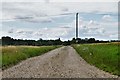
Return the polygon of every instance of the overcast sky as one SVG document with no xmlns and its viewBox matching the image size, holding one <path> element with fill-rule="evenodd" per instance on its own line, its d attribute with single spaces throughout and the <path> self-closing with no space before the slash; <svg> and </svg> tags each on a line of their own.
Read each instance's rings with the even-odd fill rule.
<svg viewBox="0 0 120 80">
<path fill-rule="evenodd" d="M 27 39 L 34 39 L 38 40 L 39 38 L 48 39 L 53 39 L 62 38 L 60 39 L 64 40 L 73 39 L 71 38 L 75 37 L 75 13 L 79 12 L 79 37 L 82 38 L 90 38 L 90 37 L 102 40 L 105 40 L 118 39 L 118 3 L 116 2 L 54 2 L 54 0 L 46 0 L 43 2 L 3 2 L 2 5 L 2 9 L 0 9 L 0 13 L 2 14 L 2 17 L 0 17 L 0 22 L 2 22 L 2 30 L 0 36 L 9 36 L 14 38 Z"/>
</svg>

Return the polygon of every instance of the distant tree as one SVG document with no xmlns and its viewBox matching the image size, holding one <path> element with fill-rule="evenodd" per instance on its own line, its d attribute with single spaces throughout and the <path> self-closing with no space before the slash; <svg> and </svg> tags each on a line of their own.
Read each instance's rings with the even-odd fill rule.
<svg viewBox="0 0 120 80">
<path fill-rule="evenodd" d="M 74 37 L 71 42 L 71 44 L 75 44 L 76 43 L 76 39 Z"/>
<path fill-rule="evenodd" d="M 12 45 L 13 43 L 13 39 L 12 38 L 7 36 L 8 37 L 2 37 L 2 45 Z"/>
<path fill-rule="evenodd" d="M 88 43 L 95 43 L 95 38 L 90 38 L 88 41 Z"/>
<path fill-rule="evenodd" d="M 81 43 L 81 38 L 77 38 L 77 42 L 78 44 Z"/>
<path fill-rule="evenodd" d="M 70 40 L 66 41 L 62 42 L 64 41 L 60 41 L 62 40 L 59 38 L 55 40 L 44 40 L 41 38 L 38 40 L 37 41 L 33 40 L 28 40 L 18 39 L 14 39 L 8 36 L 4 37 L 3 36 L 0 40 L 0 44 L 5 45 L 25 45 L 38 46 L 42 46 L 46 45 L 44 46 L 53 45 L 66 45 L 77 44 L 90 43 L 106 43 L 110 41 L 103 41 L 95 40 L 95 38 L 89 38 L 91 39 L 85 38 L 86 39 L 76 38 L 78 39 L 73 38 L 70 42 Z M 111 40 L 111 42 L 120 42 L 120 40 Z M 77 43 L 76 42 L 77 39 Z"/>
<path fill-rule="evenodd" d="M 65 41 L 64 40 L 63 45 L 68 46 L 66 45 L 71 45 L 71 41 L 69 39 L 68 41 Z"/>
</svg>

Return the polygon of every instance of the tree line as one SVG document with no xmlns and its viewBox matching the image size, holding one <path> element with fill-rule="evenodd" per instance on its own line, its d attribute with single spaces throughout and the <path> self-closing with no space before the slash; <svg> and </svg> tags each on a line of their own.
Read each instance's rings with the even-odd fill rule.
<svg viewBox="0 0 120 80">
<path fill-rule="evenodd" d="M 72 40 L 65 41 L 61 41 L 61 39 L 59 38 L 55 40 L 44 40 L 41 38 L 38 40 L 28 40 L 18 39 L 14 39 L 8 36 L 4 37 L 3 36 L 0 40 L 0 44 L 4 46 L 7 45 L 24 45 L 37 46 L 41 46 L 56 45 L 66 45 L 77 44 L 92 43 L 101 43 L 114 42 L 118 42 L 118 40 L 104 41 L 95 40 L 95 38 L 88 38 L 90 39 L 87 38 L 83 39 L 79 38 L 75 39 L 74 37 Z"/>
</svg>

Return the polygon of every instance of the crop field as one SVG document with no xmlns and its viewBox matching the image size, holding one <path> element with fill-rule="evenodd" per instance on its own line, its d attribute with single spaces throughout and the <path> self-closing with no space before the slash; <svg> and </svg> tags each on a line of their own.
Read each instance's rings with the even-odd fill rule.
<svg viewBox="0 0 120 80">
<path fill-rule="evenodd" d="M 82 58 L 83 56 L 84 61 L 85 60 L 92 65 L 96 66 L 97 67 L 102 70 L 107 71 L 105 72 L 110 72 L 112 74 L 120 76 L 120 69 L 119 65 L 120 67 L 120 61 L 119 63 L 120 59 L 120 52 L 118 51 L 120 48 L 120 43 L 103 43 L 99 44 L 85 44 L 73 45 L 73 46 L 79 54 Z"/>
<path fill-rule="evenodd" d="M 3 60 L 1 62 L 3 63 L 0 63 L 0 66 L 3 68 L 1 69 L 5 69 L 18 63 L 21 61 L 31 57 L 37 56 L 49 51 L 54 49 L 58 47 L 59 46 L 41 46 L 43 47 L 35 46 L 4 46 L 0 47 L 0 48 L 2 51 L 2 55 L 0 55 L 0 60 Z"/>
</svg>

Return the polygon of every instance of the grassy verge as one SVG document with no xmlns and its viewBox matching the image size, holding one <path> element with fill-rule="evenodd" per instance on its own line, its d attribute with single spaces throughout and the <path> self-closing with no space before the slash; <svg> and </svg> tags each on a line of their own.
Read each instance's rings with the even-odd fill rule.
<svg viewBox="0 0 120 80">
<path fill-rule="evenodd" d="M 120 64 L 118 60 L 118 59 L 120 56 L 120 52 L 118 51 L 118 47 L 120 47 L 120 44 L 114 43 L 109 43 L 107 44 L 87 44 L 73 45 L 73 46 L 79 54 L 84 59 L 89 63 L 92 65 L 94 65 L 99 68 L 107 72 L 109 72 L 115 75 L 116 75 L 120 76 L 120 69 L 118 65 Z"/>
<path fill-rule="evenodd" d="M 2 52 L 2 64 L 1 63 L 0 65 L 2 65 L 2 70 L 3 69 L 5 69 L 18 63 L 19 62 L 28 58 L 40 55 L 54 49 L 58 47 L 59 46 L 44 46 L 40 47 L 34 46 L 8 46 L 4 47 L 5 46 L 1 47 L 2 49 L 1 48 Z"/>
</svg>

